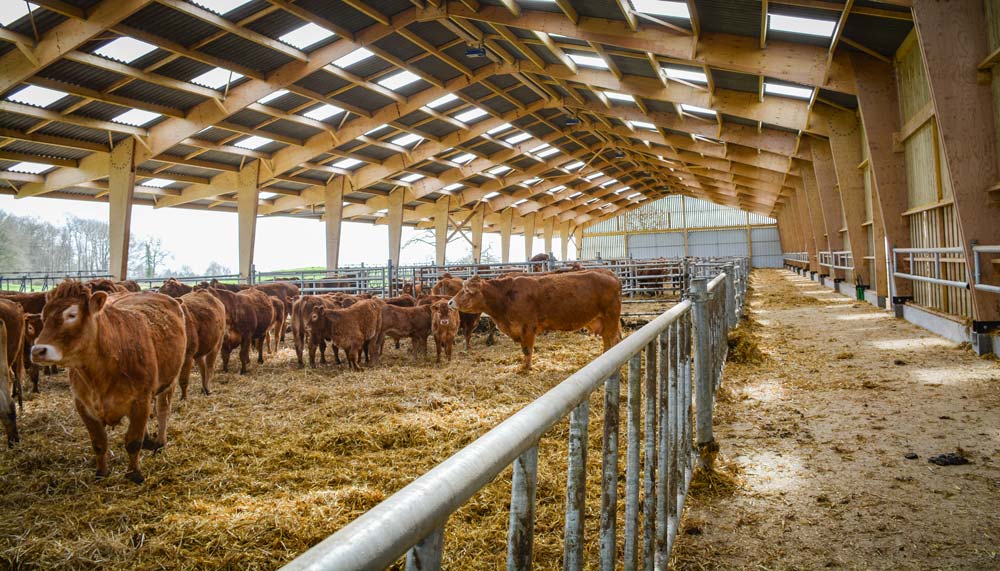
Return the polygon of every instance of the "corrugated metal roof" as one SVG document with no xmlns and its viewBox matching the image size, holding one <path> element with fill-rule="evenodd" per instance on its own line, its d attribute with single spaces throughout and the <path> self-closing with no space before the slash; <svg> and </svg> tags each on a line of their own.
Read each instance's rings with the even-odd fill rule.
<svg viewBox="0 0 1000 571">
<path fill-rule="evenodd" d="M 702 30 L 708 32 L 716 32 L 755 37 L 760 37 L 760 25 L 762 4 L 760 0 L 695 0 L 696 8 L 699 15 Z"/>
<path fill-rule="evenodd" d="M 758 76 L 754 75 L 735 72 L 713 69 L 711 73 L 715 84 L 716 88 L 720 88 L 746 92 L 757 93 L 759 88 L 759 81 Z"/>
<path fill-rule="evenodd" d="M 370 111 L 375 111 L 387 105 L 394 103 L 394 101 L 385 96 L 363 88 L 356 87 L 338 94 L 332 99 Z M 427 83 L 419 82 L 425 85 Z"/>
</svg>

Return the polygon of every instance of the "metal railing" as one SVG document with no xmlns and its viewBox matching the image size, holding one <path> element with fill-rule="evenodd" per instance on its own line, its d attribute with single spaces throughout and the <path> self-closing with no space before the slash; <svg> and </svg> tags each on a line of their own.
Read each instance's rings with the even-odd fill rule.
<svg viewBox="0 0 1000 571">
<path fill-rule="evenodd" d="M 1000 254 L 1000 245 L 980 245 L 973 243 L 972 248 L 974 259 L 973 285 L 977 290 L 991 293 L 1000 294 L 1000 286 L 982 283 L 981 259 L 981 255 L 986 254 Z"/>
<path fill-rule="evenodd" d="M 808 252 L 786 252 L 783 257 L 783 259 L 786 263 L 793 264 L 800 264 L 809 262 L 809 256 Z"/>
<path fill-rule="evenodd" d="M 30 272 L 14 272 L 0 273 L 0 291 L 16 291 L 21 293 L 45 291 L 54 287 L 65 279 L 88 280 L 102 278 L 111 278 L 110 274 L 102 272 L 68 270 L 45 272 L 38 271 Z"/>
<path fill-rule="evenodd" d="M 836 270 L 844 270 L 851 271 L 854 269 L 853 256 L 852 252 L 848 250 L 840 251 L 822 251 L 818 252 L 819 265 Z"/>
<path fill-rule="evenodd" d="M 505 421 L 285 566 L 286 571 L 334 571 L 384 569 L 405 555 L 407 571 L 441 569 L 447 520 L 465 503 L 513 463 L 507 546 L 507 570 L 531 570 L 539 451 L 543 437 L 558 422 L 569 415 L 569 431 L 563 569 L 578 570 L 584 567 L 589 405 L 591 395 L 603 386 L 604 407 L 599 538 L 600 569 L 613 569 L 616 560 L 619 466 L 621 368 L 627 364 L 625 438 L 624 551 L 625 569 L 637 569 L 640 558 L 645 569 L 665 569 L 675 539 L 699 450 L 713 443 L 712 427 L 715 391 L 719 387 L 728 347 L 725 337 L 743 312 L 746 278 L 740 279 L 736 264 L 726 264 L 724 272 L 711 279 L 693 278 L 687 299 L 668 310 Z"/>
<path fill-rule="evenodd" d="M 942 256 L 948 254 L 957 255 L 958 259 L 949 262 L 959 261 L 964 262 L 964 250 L 960 247 L 938 247 L 936 248 L 893 248 L 891 265 L 894 277 L 927 283 L 964 289 L 969 289 L 969 280 L 961 281 L 946 279 L 942 278 Z M 918 264 L 929 265 L 932 275 L 920 275 L 915 273 Z M 907 265 L 907 272 L 900 271 L 900 261 L 899 256 L 904 256 L 903 262 Z M 966 274 L 968 277 L 968 269 L 966 265 Z"/>
</svg>

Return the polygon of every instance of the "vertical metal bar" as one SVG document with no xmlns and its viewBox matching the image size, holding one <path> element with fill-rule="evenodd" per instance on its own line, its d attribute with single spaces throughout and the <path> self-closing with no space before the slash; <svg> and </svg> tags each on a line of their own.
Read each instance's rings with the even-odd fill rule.
<svg viewBox="0 0 1000 571">
<path fill-rule="evenodd" d="M 713 384 L 711 369 L 712 365 L 709 345 L 710 339 L 710 317 L 708 311 L 709 295 L 707 289 L 707 280 L 702 278 L 693 281 L 690 294 L 692 302 L 692 315 L 694 323 L 695 360 L 696 422 L 696 435 L 699 448 L 706 447 L 714 441 L 712 430 Z"/>
<path fill-rule="evenodd" d="M 688 311 L 682 324 L 683 338 L 683 357 L 679 388 L 681 396 L 680 401 L 681 440 L 679 465 L 681 472 L 678 487 L 682 494 L 686 492 L 687 485 L 685 475 L 690 469 L 693 441 L 692 391 L 694 370 L 693 363 L 693 319 L 692 312 Z"/>
<path fill-rule="evenodd" d="M 585 399 L 572 410 L 570 417 L 569 449 L 567 475 L 567 500 L 565 518 L 565 536 L 563 566 L 564 571 L 582 571 L 584 543 L 583 532 L 586 486 L 587 437 L 589 416 L 589 400 Z"/>
<path fill-rule="evenodd" d="M 441 567 L 443 544 L 444 524 L 418 543 L 408 551 L 406 559 L 406 571 L 439 571 Z"/>
<path fill-rule="evenodd" d="M 640 408 L 641 390 L 641 355 L 637 354 L 629 360 L 627 427 L 626 494 L 625 518 L 624 567 L 625 571 L 636 571 L 638 566 L 639 487 L 640 457 L 640 424 L 641 412 Z"/>
<path fill-rule="evenodd" d="M 643 476 L 643 533 L 642 558 L 644 571 L 652 571 L 654 557 L 655 537 L 655 519 L 656 499 L 654 485 L 657 466 L 656 459 L 656 449 L 657 427 L 656 419 L 657 403 L 657 387 L 656 344 L 655 340 L 647 344 L 645 351 L 645 400 L 644 437 L 645 442 Z"/>
<path fill-rule="evenodd" d="M 605 381 L 605 397 L 604 401 L 605 411 L 603 439 L 602 476 L 602 493 L 600 531 L 600 571 L 614 571 L 616 560 L 616 545 L 618 489 L 619 436 L 620 412 L 620 375 L 617 371 Z"/>
<path fill-rule="evenodd" d="M 507 571 L 529 571 L 532 566 L 533 542 L 537 481 L 538 449 L 536 444 L 520 455 L 514 462 L 513 470 L 508 540 Z"/>
<path fill-rule="evenodd" d="M 654 567 L 657 571 L 665 571 L 669 552 L 667 544 L 669 511 L 674 500 L 669 493 L 669 482 L 673 464 L 670 458 L 670 439 L 675 435 L 670 410 L 675 400 L 671 394 L 673 377 L 672 373 L 676 368 L 671 340 L 676 344 L 676 320 L 659 334 L 659 354 L 658 358 L 659 392 L 658 422 L 660 427 L 657 446 L 657 461 L 658 467 L 656 487 L 658 499 L 656 509 L 656 549 Z"/>
<path fill-rule="evenodd" d="M 735 289 L 735 275 L 736 271 L 734 263 L 727 263 L 723 268 L 725 275 L 724 286 L 725 284 L 725 319 L 727 328 L 735 326 L 736 322 L 735 297 L 734 295 Z"/>
</svg>

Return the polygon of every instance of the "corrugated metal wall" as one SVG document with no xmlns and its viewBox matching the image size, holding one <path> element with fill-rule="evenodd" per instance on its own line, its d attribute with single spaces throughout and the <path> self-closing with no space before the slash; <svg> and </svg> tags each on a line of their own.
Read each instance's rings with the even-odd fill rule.
<svg viewBox="0 0 1000 571">
<path fill-rule="evenodd" d="M 671 196 L 644 205 L 635 210 L 593 225 L 584 231 L 583 258 L 609 258 L 629 256 L 636 258 L 676 258 L 685 256 L 684 239 L 685 220 L 687 224 L 688 256 L 711 256 L 748 255 L 746 224 L 750 224 L 754 267 L 781 267 L 783 262 L 776 221 L 772 218 L 688 197 Z"/>
</svg>

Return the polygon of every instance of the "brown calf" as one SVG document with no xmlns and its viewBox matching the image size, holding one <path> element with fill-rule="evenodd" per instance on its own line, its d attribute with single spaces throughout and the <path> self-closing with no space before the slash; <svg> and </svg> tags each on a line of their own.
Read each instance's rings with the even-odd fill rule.
<svg viewBox="0 0 1000 571">
<path fill-rule="evenodd" d="M 6 364 L 8 360 L 8 342 L 10 338 L 5 321 L 0 321 L 0 422 L 3 426 L 7 440 L 7 444 L 9 448 L 19 441 L 16 419 L 16 407 L 11 395 L 13 372 Z"/>
<path fill-rule="evenodd" d="M 174 278 L 167 278 L 158 289 L 158 292 L 171 297 L 178 298 L 192 291 L 192 286 L 181 282 Z"/>
<path fill-rule="evenodd" d="M 242 284 L 229 284 L 221 282 L 217 279 L 213 278 L 207 285 L 209 287 L 226 290 L 234 293 L 248 289 L 250 286 Z M 198 285 L 203 285 L 204 281 L 203 283 Z"/>
<path fill-rule="evenodd" d="M 0 292 L 0 299 L 5 299 L 20 304 L 25 313 L 41 313 L 46 303 L 46 292 L 24 293 Z"/>
<path fill-rule="evenodd" d="M 270 353 L 276 353 L 283 338 L 287 315 L 285 301 L 274 297 L 269 297 L 272 306 L 273 314 L 272 322 L 269 330 L 265 337 L 265 345 Z M 273 337 L 273 349 L 270 343 Z"/>
<path fill-rule="evenodd" d="M 377 363 L 379 355 L 378 345 L 382 323 L 381 307 L 386 305 L 378 300 L 364 300 L 342 309 L 333 309 L 321 306 L 314 308 L 310 316 L 310 321 L 317 323 L 317 327 L 323 328 L 325 337 L 329 337 L 334 345 L 344 350 L 348 363 L 353 370 L 360 370 L 360 359 L 362 352 L 367 351 L 371 363 Z"/>
<path fill-rule="evenodd" d="M 448 300 L 438 300 L 433 303 L 431 307 L 432 330 L 435 342 L 437 354 L 437 362 L 440 363 L 442 350 L 445 351 L 448 361 L 451 362 L 454 341 L 460 326 L 459 312 L 450 308 Z"/>
<path fill-rule="evenodd" d="M 25 322 L 24 312 L 20 304 L 7 300 L 0 299 L 0 320 L 6 324 L 7 335 L 6 342 L 6 359 L 0 366 L 9 368 L 13 374 L 13 393 L 8 393 L 18 396 L 18 404 L 23 406 L 23 399 L 21 382 L 23 370 L 23 354 L 22 347 Z"/>
<path fill-rule="evenodd" d="M 32 360 L 39 364 L 59 364 L 70 368 L 70 383 L 77 411 L 89 433 L 96 456 L 98 479 L 109 474 L 109 452 L 105 425 L 115 425 L 126 415 L 130 422 L 125 435 L 129 469 L 125 477 L 140 484 L 144 479 L 139 467 L 139 453 L 142 448 L 156 450 L 166 445 L 166 429 L 175 383 L 183 365 L 186 346 L 185 319 L 180 303 L 175 299 L 156 293 L 127 293 L 110 296 L 105 292 L 92 293 L 79 282 L 66 280 L 51 292 L 43 314 L 44 325 L 31 352 Z M 154 396 L 156 400 L 157 436 L 151 440 L 145 433 Z"/>
<path fill-rule="evenodd" d="M 431 333 L 431 316 L 430 307 L 426 305 L 411 307 L 403 307 L 387 304 L 383 304 L 381 312 L 382 328 L 378 343 L 380 354 L 384 346 L 384 340 L 387 335 L 396 340 L 398 349 L 398 341 L 402 338 L 409 338 L 411 342 L 411 351 L 414 356 L 425 355 L 427 338 Z"/>
<path fill-rule="evenodd" d="M 463 279 L 454 277 L 449 273 L 445 273 L 437 283 L 432 287 L 432 295 L 452 297 L 461 291 L 464 283 Z M 466 351 L 471 352 L 471 340 L 472 334 L 478 325 L 482 314 L 478 312 L 460 312 L 460 324 L 459 329 L 462 333 L 465 339 Z M 487 344 L 492 344 L 492 331 Z"/>
<path fill-rule="evenodd" d="M 185 295 L 180 298 L 185 311 L 188 339 L 185 361 L 180 374 L 179 381 L 182 399 L 186 399 L 191 369 L 196 362 L 202 378 L 202 392 L 206 395 L 210 395 L 210 383 L 215 364 L 227 332 L 226 313 L 225 305 L 207 290 L 200 290 Z"/>
<path fill-rule="evenodd" d="M 115 283 L 124 288 L 128 291 L 136 293 L 141 292 L 141 288 L 139 284 L 134 280 L 123 280 Z"/>
<path fill-rule="evenodd" d="M 39 392 L 38 384 L 40 379 L 41 367 L 30 360 L 30 353 L 31 347 L 41 330 L 43 325 L 41 314 L 32 314 L 26 313 L 24 316 L 24 329 L 22 347 L 22 361 L 25 372 L 32 382 L 32 392 L 37 393 Z"/>
<path fill-rule="evenodd" d="M 119 293 L 129 291 L 123 286 L 119 285 L 113 280 L 105 278 L 96 278 L 86 282 L 83 284 L 93 292 L 102 291 L 109 293 Z"/>
<path fill-rule="evenodd" d="M 326 364 L 325 354 L 327 343 L 331 338 L 329 328 L 318 309 L 341 309 L 345 307 L 344 303 L 354 304 L 354 302 L 347 302 L 335 296 L 327 295 L 305 296 L 301 310 L 307 335 L 309 363 L 311 369 L 316 367 L 315 355 L 318 347 L 320 354 L 320 364 Z M 336 364 L 340 364 L 339 351 L 336 344 L 331 344 Z"/>
<path fill-rule="evenodd" d="M 270 299 L 264 292 L 251 288 L 242 290 L 236 293 L 237 296 L 244 298 L 246 305 L 256 314 L 256 326 L 252 338 L 254 346 L 258 354 L 258 364 L 264 363 L 263 354 L 263 346 L 265 338 L 272 325 L 274 318 L 274 309 Z"/>
<path fill-rule="evenodd" d="M 238 297 L 236 293 L 225 290 L 213 288 L 202 288 L 198 286 L 211 294 L 222 303 L 225 308 L 227 329 L 221 347 L 221 353 L 223 368 L 223 372 L 228 372 L 229 359 L 234 348 L 239 347 L 240 374 L 246 374 L 250 358 L 250 350 L 257 327 L 257 315 L 243 297 Z"/>
</svg>

